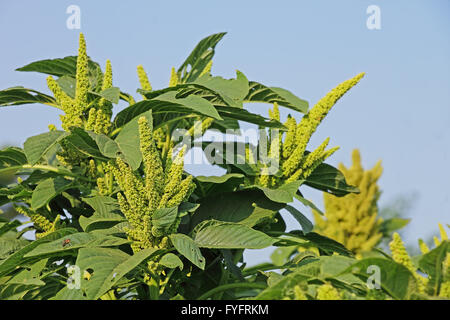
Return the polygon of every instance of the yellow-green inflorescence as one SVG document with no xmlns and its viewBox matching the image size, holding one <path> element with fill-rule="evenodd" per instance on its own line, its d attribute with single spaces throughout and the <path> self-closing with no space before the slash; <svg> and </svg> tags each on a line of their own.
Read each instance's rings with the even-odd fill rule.
<svg viewBox="0 0 450 320">
<path fill-rule="evenodd" d="M 417 282 L 418 288 L 419 293 L 425 293 L 427 283 L 428 279 L 422 276 L 417 273 L 417 269 L 415 268 L 411 259 L 399 234 L 394 232 L 393 238 L 389 245 L 392 255 L 393 260 L 398 263 L 406 267 L 414 276 Z"/>
<path fill-rule="evenodd" d="M 361 158 L 359 150 L 355 149 L 352 154 L 352 166 L 347 168 L 342 164 L 339 165 L 339 169 L 344 175 L 348 183 L 358 187 L 361 193 L 357 194 L 349 194 L 343 197 L 338 197 L 324 192 L 324 218 L 317 211 L 313 210 L 316 226 L 316 230 L 320 233 L 333 239 L 343 244 L 350 250 L 359 256 L 362 252 L 369 251 L 378 244 L 382 237 L 382 233 L 380 230 L 380 225 L 382 221 L 378 216 L 378 208 L 377 204 L 380 194 L 379 188 L 377 182 L 382 173 L 381 162 L 378 162 L 371 170 L 364 170 L 361 163 Z"/>
<path fill-rule="evenodd" d="M 109 169 L 113 174 L 121 191 L 116 195 L 121 209 L 128 221 L 130 226 L 126 231 L 129 239 L 133 241 L 132 247 L 135 252 L 145 248 L 160 247 L 167 244 L 167 235 L 176 231 L 180 221 L 179 217 L 168 229 L 162 230 L 155 227 L 152 222 L 153 215 L 157 209 L 175 207 L 188 198 L 193 191 L 195 186 L 190 175 L 183 179 L 183 166 L 184 148 L 179 152 L 173 161 L 167 161 L 164 167 L 161 160 L 161 156 L 155 144 L 151 125 L 145 117 L 140 117 L 139 121 L 140 149 L 143 157 L 144 177 L 137 175 L 122 159 L 118 158 L 114 165 L 110 165 Z"/>
<path fill-rule="evenodd" d="M 317 289 L 317 299 L 320 300 L 342 300 L 342 298 L 338 290 L 335 288 L 330 284 L 327 283 L 322 285 Z"/>
<path fill-rule="evenodd" d="M 34 211 L 27 207 L 23 206 L 14 206 L 15 210 L 19 213 L 29 218 L 34 225 L 41 232 L 36 232 L 35 236 L 38 239 L 43 237 L 55 231 L 57 227 L 60 218 L 59 214 L 52 223 L 47 217 L 42 214 Z"/>
<path fill-rule="evenodd" d="M 336 147 L 326 150 L 330 139 L 328 138 L 315 150 L 310 153 L 306 153 L 306 148 L 312 135 L 316 130 L 318 126 L 337 101 L 363 77 L 365 73 L 361 73 L 353 78 L 343 82 L 332 90 L 324 97 L 318 101 L 314 107 L 297 123 L 293 117 L 289 116 L 284 124 L 287 129 L 283 139 L 283 134 L 272 130 L 269 149 L 269 158 L 280 166 L 281 170 L 281 175 L 269 172 L 268 165 L 262 168 L 262 172 L 256 180 L 257 184 L 267 187 L 277 187 L 283 184 L 299 180 L 305 179 L 323 162 L 336 151 L 340 147 Z M 275 102 L 273 110 L 268 111 L 270 119 L 280 121 L 280 116 L 277 104 Z"/>
<path fill-rule="evenodd" d="M 148 78 L 147 74 L 144 69 L 142 65 L 138 65 L 137 68 L 137 72 L 141 88 L 142 89 L 148 91 L 152 91 L 152 87 Z"/>
</svg>

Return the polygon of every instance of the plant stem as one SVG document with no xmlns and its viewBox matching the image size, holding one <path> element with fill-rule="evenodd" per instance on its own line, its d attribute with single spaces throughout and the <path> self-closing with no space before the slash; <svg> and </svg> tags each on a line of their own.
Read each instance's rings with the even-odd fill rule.
<svg viewBox="0 0 450 320">
<path fill-rule="evenodd" d="M 204 300 L 215 294 L 219 293 L 220 292 L 232 289 L 241 288 L 248 288 L 263 289 L 267 288 L 267 285 L 260 283 L 254 283 L 243 282 L 239 283 L 232 283 L 223 285 L 210 290 L 205 293 L 198 298 L 196 299 L 199 300 Z"/>
</svg>

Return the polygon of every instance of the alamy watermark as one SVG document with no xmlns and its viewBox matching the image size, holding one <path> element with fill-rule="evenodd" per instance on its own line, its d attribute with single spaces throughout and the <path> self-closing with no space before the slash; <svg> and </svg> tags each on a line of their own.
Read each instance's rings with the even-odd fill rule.
<svg viewBox="0 0 450 320">
<path fill-rule="evenodd" d="M 67 28 L 72 30 L 75 29 L 81 29 L 81 10 L 79 6 L 77 5 L 71 5 L 67 7 L 66 12 L 66 13 L 70 15 L 66 20 L 66 24 Z"/>
<path fill-rule="evenodd" d="M 366 21 L 366 25 L 369 30 L 380 30 L 381 28 L 381 10 L 379 6 L 375 5 L 371 5 L 367 7 L 366 12 L 369 15 Z"/>
</svg>

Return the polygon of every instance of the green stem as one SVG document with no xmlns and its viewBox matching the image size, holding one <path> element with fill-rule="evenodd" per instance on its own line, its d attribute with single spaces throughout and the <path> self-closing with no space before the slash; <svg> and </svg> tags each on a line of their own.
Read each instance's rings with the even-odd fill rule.
<svg viewBox="0 0 450 320">
<path fill-rule="evenodd" d="M 270 263 L 263 263 L 243 270 L 241 274 L 245 277 L 254 274 L 255 272 L 262 271 L 272 270 L 281 269 L 285 269 L 286 267 L 285 265 L 281 266 L 274 265 Z"/>
<path fill-rule="evenodd" d="M 258 283 L 254 283 L 243 282 L 239 283 L 232 283 L 223 285 L 210 290 L 205 293 L 198 298 L 196 299 L 199 300 L 204 300 L 220 292 L 232 289 L 243 288 L 248 288 L 263 289 L 267 288 L 267 284 Z"/>
</svg>

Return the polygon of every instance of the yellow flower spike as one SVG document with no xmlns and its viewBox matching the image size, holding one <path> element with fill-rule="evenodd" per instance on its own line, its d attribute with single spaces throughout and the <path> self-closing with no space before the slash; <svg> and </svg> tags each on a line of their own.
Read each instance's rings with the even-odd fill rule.
<svg viewBox="0 0 450 320">
<path fill-rule="evenodd" d="M 335 147 L 334 147 L 326 151 L 317 159 L 309 166 L 304 168 L 303 175 L 302 173 L 302 178 L 305 179 L 311 175 L 315 169 L 329 157 L 338 150 L 339 150 L 339 146 Z"/>
<path fill-rule="evenodd" d="M 138 121 L 140 142 L 140 149 L 142 154 L 145 172 L 145 186 L 147 194 L 147 198 L 151 204 L 151 208 L 155 209 L 158 205 L 162 193 L 164 189 L 164 179 L 165 177 L 159 152 L 157 151 L 153 137 L 152 126 L 145 117 L 140 117 Z"/>
<path fill-rule="evenodd" d="M 111 62 L 108 58 L 106 61 L 104 77 L 103 76 L 102 86 L 102 90 L 105 90 L 109 88 L 113 87 L 113 78 Z"/>
<path fill-rule="evenodd" d="M 103 196 L 108 194 L 108 190 L 109 191 L 104 178 L 97 178 L 97 186 L 99 190 L 100 195 L 104 195 Z"/>
<path fill-rule="evenodd" d="M 96 112 L 95 123 L 94 128 L 94 132 L 98 134 L 108 134 L 109 131 L 112 125 L 110 121 L 110 116 L 109 112 L 108 112 L 103 109 L 98 109 Z"/>
<path fill-rule="evenodd" d="M 418 240 L 419 243 L 419 247 L 422 254 L 425 254 L 429 252 L 430 250 L 426 243 L 421 239 Z"/>
<path fill-rule="evenodd" d="M 416 270 L 409 255 L 399 234 L 396 231 L 393 235 L 393 240 L 389 244 L 392 255 L 393 260 L 398 263 L 406 267 L 414 276 L 417 282 L 419 291 L 421 293 L 425 292 L 425 287 L 426 279 L 417 274 Z"/>
<path fill-rule="evenodd" d="M 33 211 L 30 209 L 24 206 L 14 206 L 14 208 L 18 213 L 23 215 L 29 218 L 33 223 L 33 224 L 44 232 L 46 232 L 51 231 L 54 226 L 47 218 L 37 212 Z"/>
<path fill-rule="evenodd" d="M 167 203 L 167 207 L 171 207 L 178 206 L 182 201 L 187 200 L 194 190 L 195 186 L 193 182 L 193 177 L 190 175 L 182 181 L 181 182 L 178 189 L 176 194 L 172 196 L 172 197 Z"/>
<path fill-rule="evenodd" d="M 159 205 L 159 208 L 166 206 L 167 202 L 175 193 L 177 189 L 180 185 L 182 178 L 184 163 L 184 155 L 186 151 L 187 147 L 185 144 L 179 152 L 171 164 L 170 169 L 165 182 L 164 194 L 162 196 L 161 201 Z"/>
<path fill-rule="evenodd" d="M 49 131 L 56 131 L 57 129 L 55 125 L 53 124 L 49 124 L 48 127 Z"/>
<path fill-rule="evenodd" d="M 434 242 L 436 246 L 439 246 L 441 242 L 438 237 L 434 236 L 433 239 Z"/>
<path fill-rule="evenodd" d="M 62 89 L 56 81 L 57 80 L 54 80 L 52 76 L 48 76 L 46 80 L 47 80 L 47 85 L 50 90 L 53 94 L 57 102 L 61 107 L 63 111 L 67 113 L 70 112 L 73 107 L 73 101 Z"/>
<path fill-rule="evenodd" d="M 302 168 L 308 168 L 312 166 L 316 160 L 317 160 L 322 157 L 323 154 L 325 150 L 329 143 L 330 138 L 328 136 L 322 143 L 322 144 L 313 151 L 306 156 L 305 159 L 302 164 Z"/>
<path fill-rule="evenodd" d="M 152 91 L 152 87 L 149 81 L 147 74 L 144 69 L 145 68 L 141 65 L 138 65 L 137 68 L 137 72 L 141 88 L 142 89 L 148 91 Z"/>
<path fill-rule="evenodd" d="M 179 81 L 178 76 L 176 72 L 174 67 L 172 67 L 171 72 L 169 84 L 169 87 L 173 87 L 177 85 Z"/>
<path fill-rule="evenodd" d="M 278 104 L 276 101 L 273 106 L 273 110 L 270 110 L 269 108 L 269 115 L 271 115 L 270 118 L 271 119 L 275 120 L 280 121 L 280 116 Z"/>
<path fill-rule="evenodd" d="M 378 244 L 382 236 L 380 229 L 381 221 L 378 217 L 378 208 L 377 203 L 380 193 L 377 182 L 382 172 L 381 162 L 377 163 L 371 170 L 363 170 L 359 152 L 356 148 L 352 154 L 353 164 L 348 168 L 341 164 L 339 166 L 349 184 L 357 186 L 360 190 L 360 194 L 349 194 L 344 197 L 337 197 L 327 193 L 323 195 L 324 198 L 325 214 L 322 218 L 317 212 L 313 211 L 316 224 L 316 230 L 320 233 L 342 243 L 355 254 L 359 254 L 365 251 L 369 251 Z M 323 153 L 324 157 L 335 149 L 331 149 Z"/>
<path fill-rule="evenodd" d="M 296 125 L 296 121 L 293 117 L 289 116 L 288 116 L 287 120 L 284 125 L 286 126 L 288 130 L 285 137 L 284 142 L 282 146 L 283 152 L 283 158 L 286 159 L 290 156 L 295 148 L 295 143 Z"/>
<path fill-rule="evenodd" d="M 88 171 L 90 176 L 95 178 L 97 171 L 97 167 L 94 160 L 92 159 L 90 159 L 88 165 Z"/>
<path fill-rule="evenodd" d="M 211 59 L 205 67 L 204 70 L 200 73 L 199 77 L 201 77 L 206 74 L 210 74 L 211 72 L 211 70 L 213 62 Z"/>
<path fill-rule="evenodd" d="M 79 45 L 77 61 L 76 70 L 76 80 L 75 103 L 75 107 L 80 114 L 84 111 L 87 106 L 88 102 L 87 96 L 90 85 L 88 75 L 88 58 L 86 50 L 86 44 L 83 33 L 80 33 L 79 40 Z"/>
<path fill-rule="evenodd" d="M 446 257 L 443 263 L 443 282 L 441 285 L 439 293 L 439 297 L 450 299 L 450 253 L 447 252 Z"/>
<path fill-rule="evenodd" d="M 331 284 L 326 283 L 317 288 L 317 299 L 320 300 L 342 300 L 338 290 L 334 288 Z"/>
<path fill-rule="evenodd" d="M 297 126 L 296 139 L 296 147 L 292 154 L 283 165 L 283 172 L 286 177 L 290 176 L 296 169 L 304 154 L 307 145 L 312 135 L 316 130 L 318 126 L 334 105 L 345 93 L 358 83 L 360 79 L 365 75 L 361 73 L 353 78 L 345 81 L 330 91 L 326 96 L 319 100 L 309 112 L 305 115 Z"/>
<path fill-rule="evenodd" d="M 446 232 L 442 224 L 440 223 L 438 223 L 439 228 L 440 232 L 441 241 L 444 241 L 448 239 L 447 233 Z"/>
</svg>

